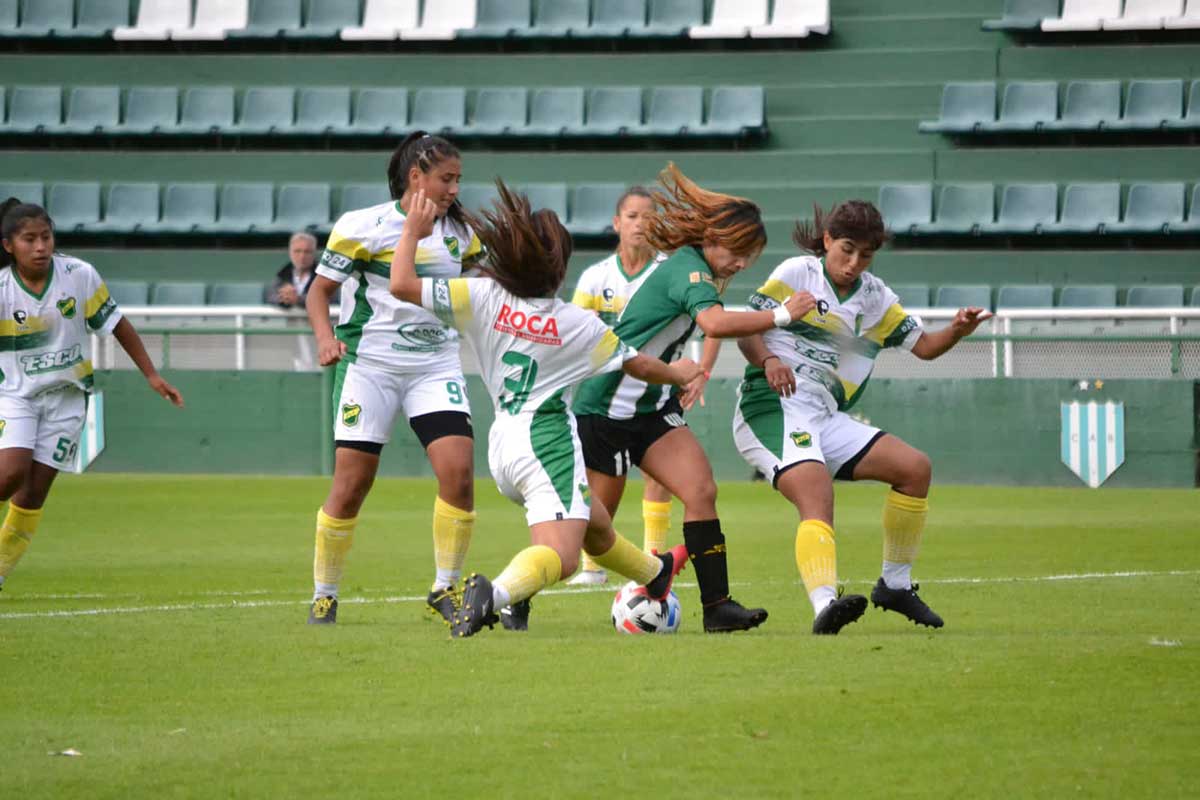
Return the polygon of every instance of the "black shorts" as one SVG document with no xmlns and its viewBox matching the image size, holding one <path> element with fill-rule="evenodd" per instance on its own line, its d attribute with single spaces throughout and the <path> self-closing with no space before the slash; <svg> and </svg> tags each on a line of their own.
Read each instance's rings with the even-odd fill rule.
<svg viewBox="0 0 1200 800">
<path fill-rule="evenodd" d="M 626 476 L 632 465 L 640 465 L 647 449 L 663 436 L 676 428 L 686 426 L 678 398 L 673 396 L 661 409 L 626 420 L 618 420 L 599 415 L 583 415 L 577 417 L 577 426 L 583 450 L 585 465 L 588 469 L 616 477 Z"/>
<path fill-rule="evenodd" d="M 463 436 L 473 439 L 473 431 L 470 414 L 454 411 L 438 411 L 411 418 L 408 423 L 424 449 L 428 448 L 431 443 L 446 436 Z M 384 447 L 382 443 L 366 441 L 335 440 L 335 447 L 344 447 L 362 451 L 378 456 Z"/>
</svg>

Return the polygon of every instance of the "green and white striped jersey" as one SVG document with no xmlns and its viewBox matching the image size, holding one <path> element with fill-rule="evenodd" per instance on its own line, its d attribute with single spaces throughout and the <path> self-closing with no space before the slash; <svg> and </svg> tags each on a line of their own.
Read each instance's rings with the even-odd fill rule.
<svg viewBox="0 0 1200 800">
<path fill-rule="evenodd" d="M 765 345 L 797 374 L 797 390 L 813 393 L 831 410 L 847 410 L 859 399 L 870 377 L 878 351 L 897 346 L 911 350 L 923 332 L 920 321 L 905 312 L 895 294 L 876 276 L 865 272 L 848 293 L 841 295 L 828 279 L 823 260 L 811 255 L 787 259 L 776 267 L 764 285 L 751 295 L 749 305 L 758 311 L 775 309 L 795 292 L 809 291 L 817 301 L 817 308 L 785 328 L 774 328 L 763 334 Z M 760 368 L 747 367 L 747 380 L 763 375 Z"/>
<path fill-rule="evenodd" d="M 601 261 L 588 267 L 581 275 L 572 297 L 572 304 L 594 311 L 606 325 L 613 326 L 630 298 L 665 258 L 665 254 L 657 254 L 636 276 L 630 277 L 623 268 L 619 254 L 614 253 Z"/>
<path fill-rule="evenodd" d="M 697 248 L 686 247 L 677 251 L 657 265 L 630 297 L 613 329 L 621 341 L 667 363 L 676 359 L 695 328 L 695 316 L 707 308 L 722 302 L 710 268 Z M 577 390 L 573 410 L 577 415 L 596 414 L 616 419 L 629 419 L 637 415 L 653 412 L 662 407 L 677 389 L 667 386 L 650 385 L 621 372 L 590 379 Z"/>
<path fill-rule="evenodd" d="M 395 246 L 403 230 L 405 216 L 396 201 L 347 212 L 334 225 L 316 273 L 341 284 L 339 324 L 335 328 L 336 337 L 347 345 L 346 360 L 393 372 L 421 372 L 448 359 L 459 360 L 458 334 L 425 309 L 396 299 L 389 291 L 390 266 Z M 440 278 L 457 277 L 483 254 L 481 243 L 470 227 L 459 226 L 446 218 L 436 220 L 433 233 L 420 241 L 415 257 L 418 276 Z"/>
<path fill-rule="evenodd" d="M 122 317 L 100 276 L 91 264 L 67 255 L 55 253 L 53 257 L 47 282 L 40 294 L 33 294 L 23 283 L 14 266 L 0 270 L 0 393 L 27 398 L 70 384 L 89 392 L 94 384 L 89 334 L 110 334 Z"/>
</svg>

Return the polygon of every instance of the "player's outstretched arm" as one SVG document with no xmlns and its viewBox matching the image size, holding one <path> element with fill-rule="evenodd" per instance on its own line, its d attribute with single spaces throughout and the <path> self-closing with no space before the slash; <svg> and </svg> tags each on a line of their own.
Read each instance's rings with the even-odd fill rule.
<svg viewBox="0 0 1200 800">
<path fill-rule="evenodd" d="M 128 319 L 122 317 L 113 330 L 114 336 L 123 349 L 145 377 L 151 388 L 158 394 L 180 409 L 185 405 L 182 394 L 159 374 L 140 337 Z"/>
<path fill-rule="evenodd" d="M 640 354 L 624 362 L 623 371 L 632 377 L 653 384 L 678 386 L 683 387 L 703 374 L 703 369 L 695 362 L 689 359 L 680 359 L 668 364 L 655 357 Z"/>
<path fill-rule="evenodd" d="M 815 298 L 808 292 L 797 292 L 792 295 L 781 305 L 772 310 L 745 312 L 728 311 L 721 306 L 715 305 L 705 309 L 695 316 L 696 322 L 708 338 L 737 338 L 765 332 L 773 327 L 785 327 L 816 308 Z"/>
<path fill-rule="evenodd" d="M 395 247 L 390 269 L 389 290 L 394 297 L 403 301 L 420 305 L 422 288 L 420 279 L 417 275 L 415 261 L 417 248 L 420 240 L 431 235 L 436 218 L 436 206 L 421 189 L 413 199 L 408 210 L 401 236 Z"/>
<path fill-rule="evenodd" d="M 306 310 L 317 344 L 318 363 L 322 366 L 329 366 L 338 362 L 346 351 L 346 344 L 336 339 L 330 319 L 330 304 L 333 293 L 340 290 L 341 284 L 318 274 L 313 280 L 306 298 Z"/>
<path fill-rule="evenodd" d="M 923 360 L 933 360 L 948 352 L 962 339 L 974 332 L 980 324 L 994 315 L 990 312 L 978 307 L 969 307 L 958 311 L 949 326 L 938 331 L 923 333 L 912 349 L 912 353 Z"/>
</svg>

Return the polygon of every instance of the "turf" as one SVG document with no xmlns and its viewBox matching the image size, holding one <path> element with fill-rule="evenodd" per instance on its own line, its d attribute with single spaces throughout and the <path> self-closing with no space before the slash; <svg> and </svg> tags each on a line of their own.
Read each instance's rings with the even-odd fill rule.
<svg viewBox="0 0 1200 800">
<path fill-rule="evenodd" d="M 948 620 L 936 633 L 874 609 L 836 638 L 816 638 L 792 557 L 793 512 L 763 484 L 723 484 L 719 501 L 728 536 L 735 597 L 771 609 L 768 624 L 749 635 L 704 636 L 690 571 L 682 575 L 683 628 L 672 637 L 622 637 L 608 625 L 609 590 L 536 597 L 529 634 L 494 631 L 456 642 L 421 609 L 432 567 L 428 529 L 433 489 L 427 481 L 380 480 L 367 504 L 351 556 L 337 627 L 306 627 L 313 517 L 327 484 L 314 479 L 101 476 L 60 479 L 33 547 L 0 595 L 0 731 L 0 793 L 7 797 L 650 797 L 1184 797 L 1200 792 L 1200 625 L 1196 613 L 1200 574 L 1200 494 L 1194 491 L 1054 490 L 938 487 L 918 571 L 922 596 Z M 839 564 L 850 591 L 866 592 L 879 573 L 881 487 L 846 486 L 838 494 Z M 480 517 L 468 565 L 493 575 L 527 538 L 522 513 L 479 482 Z M 618 526 L 640 542 L 639 486 L 632 484 Z M 81 757 L 51 757 L 72 747 Z"/>
</svg>

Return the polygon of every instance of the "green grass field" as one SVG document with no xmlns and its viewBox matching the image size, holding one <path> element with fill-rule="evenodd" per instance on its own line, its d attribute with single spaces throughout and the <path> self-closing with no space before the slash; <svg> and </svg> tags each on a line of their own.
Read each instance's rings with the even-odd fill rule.
<svg viewBox="0 0 1200 800">
<path fill-rule="evenodd" d="M 918 573 L 923 597 L 948 620 L 934 633 L 874 609 L 838 637 L 816 639 L 791 552 L 795 521 L 789 507 L 763 484 L 726 484 L 720 490 L 735 596 L 772 612 L 764 628 L 743 635 L 705 636 L 690 571 L 680 576 L 684 626 L 674 637 L 622 637 L 607 622 L 611 592 L 558 592 L 535 599 L 529 634 L 496 630 L 456 642 L 422 610 L 432 567 L 429 529 L 433 484 L 418 480 L 380 480 L 366 506 L 350 560 L 337 627 L 307 627 L 313 516 L 327 486 L 323 479 L 64 476 L 53 493 L 35 543 L 0 595 L 0 732 L 0 794 L 14 798 L 113 797 L 757 797 L 1194 797 L 1200 794 L 1200 492 L 937 487 Z M 840 570 L 849 590 L 864 592 L 879 574 L 881 486 L 842 486 L 838 496 Z M 468 566 L 493 576 L 527 538 L 522 512 L 480 481 L 479 518 Z M 640 485 L 632 485 L 618 527 L 640 543 Z M 72 747 L 81 757 L 50 756 Z"/>
</svg>

